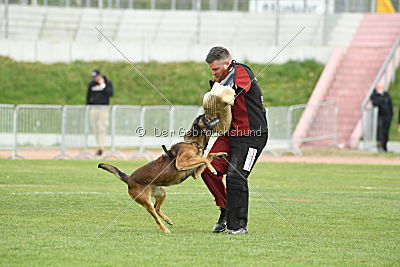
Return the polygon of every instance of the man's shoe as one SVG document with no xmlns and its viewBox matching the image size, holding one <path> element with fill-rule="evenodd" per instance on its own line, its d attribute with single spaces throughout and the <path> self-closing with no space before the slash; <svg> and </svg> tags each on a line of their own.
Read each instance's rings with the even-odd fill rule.
<svg viewBox="0 0 400 267">
<path fill-rule="evenodd" d="M 243 234 L 247 234 L 248 232 L 249 231 L 245 228 L 239 228 L 238 230 L 234 230 L 227 233 L 227 234 L 234 235 Z"/>
<path fill-rule="evenodd" d="M 102 149 L 98 149 L 96 153 L 97 156 L 101 156 L 103 154 L 103 150 Z"/>
<path fill-rule="evenodd" d="M 220 207 L 220 216 L 217 223 L 215 225 L 212 231 L 214 233 L 219 233 L 225 231 L 227 228 L 226 216 L 226 212 L 225 208 Z"/>
</svg>

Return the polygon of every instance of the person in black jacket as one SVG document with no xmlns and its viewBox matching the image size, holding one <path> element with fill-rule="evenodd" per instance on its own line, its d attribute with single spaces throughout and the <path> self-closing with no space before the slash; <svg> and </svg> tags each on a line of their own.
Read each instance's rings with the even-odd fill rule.
<svg viewBox="0 0 400 267">
<path fill-rule="evenodd" d="M 389 133 L 390 125 L 392 120 L 393 114 L 393 107 L 391 98 L 388 92 L 384 90 L 384 85 L 379 84 L 373 92 L 371 96 L 371 100 L 374 106 L 378 107 L 378 129 L 377 133 L 378 149 L 384 152 L 387 152 L 387 145 Z"/>
<path fill-rule="evenodd" d="M 89 83 L 87 90 L 86 101 L 86 105 L 96 105 L 90 108 L 90 117 L 91 127 L 93 132 L 96 136 L 96 140 L 98 149 L 96 154 L 100 156 L 103 152 L 107 131 L 109 123 L 109 107 L 107 107 L 109 104 L 109 99 L 113 94 L 113 87 L 111 82 L 105 76 L 101 74 L 99 70 L 94 70 L 92 73 L 93 80 Z"/>
</svg>

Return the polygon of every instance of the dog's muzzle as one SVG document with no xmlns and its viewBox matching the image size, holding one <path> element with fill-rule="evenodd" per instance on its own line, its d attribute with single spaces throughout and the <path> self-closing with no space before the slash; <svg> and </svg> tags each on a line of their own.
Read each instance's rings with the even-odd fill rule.
<svg viewBox="0 0 400 267">
<path fill-rule="evenodd" d="M 208 130 L 213 130 L 217 124 L 220 120 L 218 117 L 213 119 L 214 120 L 208 121 L 205 117 L 204 115 L 203 117 L 203 121 L 206 126 L 207 126 Z"/>
</svg>

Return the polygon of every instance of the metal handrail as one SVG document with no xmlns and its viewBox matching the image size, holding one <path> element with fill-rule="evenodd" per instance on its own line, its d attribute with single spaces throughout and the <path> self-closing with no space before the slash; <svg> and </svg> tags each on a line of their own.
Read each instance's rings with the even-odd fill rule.
<svg viewBox="0 0 400 267">
<path fill-rule="evenodd" d="M 400 45 L 400 35 L 399 35 L 393 45 L 390 51 L 383 64 L 374 80 L 369 89 L 367 94 L 362 103 L 362 108 L 361 106 L 362 111 L 364 110 L 366 106 L 369 101 L 373 91 L 376 87 L 383 75 L 387 76 L 387 70 L 391 60 L 393 60 L 393 67 L 395 70 L 395 59 L 396 53 Z M 387 88 L 386 79 L 385 80 L 384 89 L 386 92 Z M 394 76 L 391 78 L 394 79 Z"/>
</svg>

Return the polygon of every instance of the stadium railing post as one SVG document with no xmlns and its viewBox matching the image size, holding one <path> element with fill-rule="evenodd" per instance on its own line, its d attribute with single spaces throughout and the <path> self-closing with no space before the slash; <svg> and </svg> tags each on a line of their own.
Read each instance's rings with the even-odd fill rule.
<svg viewBox="0 0 400 267">
<path fill-rule="evenodd" d="M 131 160 L 136 159 L 142 157 L 146 159 L 146 160 L 150 160 L 151 158 L 145 150 L 145 137 L 147 133 L 146 132 L 145 115 L 148 108 L 146 106 L 142 106 L 141 108 L 140 115 L 140 124 L 138 128 L 136 130 L 137 135 L 138 133 L 139 141 L 139 151 L 132 156 L 131 159 Z"/>
<path fill-rule="evenodd" d="M 168 131 L 169 135 L 168 137 L 169 141 L 169 145 L 172 146 L 173 142 L 173 135 L 172 137 L 174 130 L 174 124 L 175 126 L 174 120 L 175 108 L 174 106 L 170 106 L 169 110 L 169 114 Z"/>
<path fill-rule="evenodd" d="M 106 159 L 112 157 L 116 157 L 119 159 L 126 160 L 125 154 L 121 152 L 116 150 L 115 140 L 116 136 L 116 120 L 117 120 L 116 116 L 116 112 L 119 107 L 118 105 L 113 105 L 111 109 L 111 136 L 110 134 L 111 142 L 111 150 L 106 153 L 102 158 L 102 159 Z"/>
<path fill-rule="evenodd" d="M 60 153 L 53 158 L 54 159 L 58 160 L 59 159 L 69 159 L 73 157 L 67 155 L 66 152 L 66 114 L 67 110 L 66 106 L 62 106 L 61 125 L 61 136 Z"/>
<path fill-rule="evenodd" d="M 4 134 L 4 137 L 0 137 L 1 142 L 0 145 L 0 150 L 10 150 L 11 153 L 9 157 L 7 157 L 11 159 L 13 155 L 14 145 L 13 147 L 14 131 L 14 121 L 15 109 L 14 105 L 10 104 L 0 104 L 0 136 Z"/>
<path fill-rule="evenodd" d="M 13 147 L 12 159 L 21 158 L 25 158 L 18 154 L 18 129 L 19 131 L 18 122 L 18 118 L 19 112 L 21 105 L 17 105 L 14 111 L 14 121 L 13 130 L 14 134 Z"/>
<path fill-rule="evenodd" d="M 94 157 L 88 150 L 89 129 L 89 118 L 90 106 L 88 105 L 85 106 L 84 119 L 84 150 L 73 159 L 80 159 L 84 158 L 89 159 L 94 159 Z"/>
</svg>

